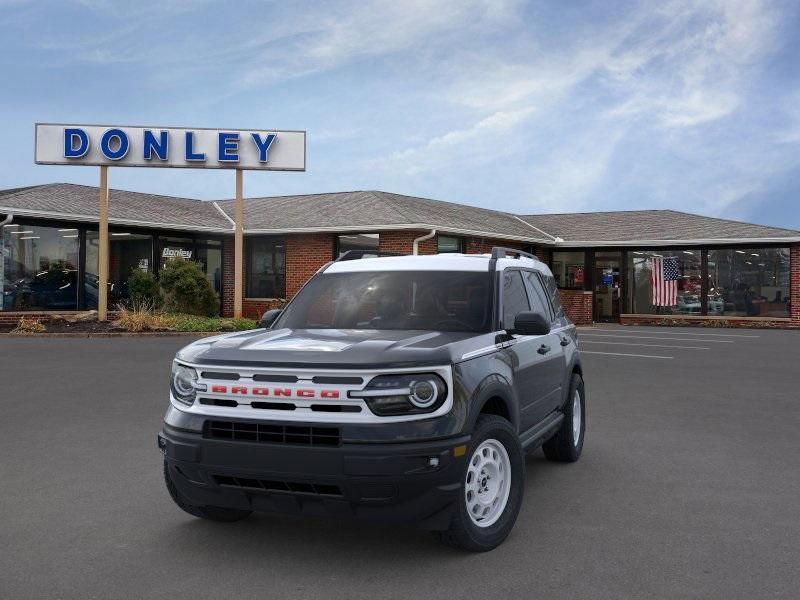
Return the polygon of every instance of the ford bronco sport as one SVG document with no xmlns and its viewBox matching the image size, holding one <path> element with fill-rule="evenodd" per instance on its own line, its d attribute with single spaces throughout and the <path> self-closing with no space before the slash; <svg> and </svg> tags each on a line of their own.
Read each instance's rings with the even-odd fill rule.
<svg viewBox="0 0 800 600">
<path fill-rule="evenodd" d="M 178 507 L 200 518 L 234 522 L 256 511 L 327 515 L 415 523 L 434 532 L 446 543 L 472 551 L 491 550 L 504 540 L 515 523 L 524 493 L 525 454 L 541 446 L 550 461 L 573 462 L 579 458 L 584 441 L 585 394 L 575 327 L 564 315 L 551 271 L 531 254 L 498 247 L 489 255 L 387 256 L 363 258 L 355 250 L 321 268 L 282 311 L 267 311 L 259 329 L 199 340 L 178 351 L 172 366 L 170 405 L 157 443 L 164 454 L 164 474 L 168 490 Z"/>
</svg>

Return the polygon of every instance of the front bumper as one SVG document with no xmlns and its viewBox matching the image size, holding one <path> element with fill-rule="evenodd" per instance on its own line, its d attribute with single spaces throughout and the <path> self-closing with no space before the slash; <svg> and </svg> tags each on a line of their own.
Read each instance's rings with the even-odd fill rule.
<svg viewBox="0 0 800 600">
<path fill-rule="evenodd" d="M 342 443 L 338 446 L 319 446 L 210 439 L 201 432 L 182 430 L 165 423 L 158 437 L 158 445 L 164 454 L 171 478 L 182 495 L 195 505 L 224 507 L 259 511 L 343 517 L 393 522 L 413 522 L 426 529 L 445 529 L 449 525 L 456 500 L 459 496 L 465 463 L 465 454 L 453 449 L 469 444 L 469 435 L 438 440 L 398 443 Z"/>
</svg>

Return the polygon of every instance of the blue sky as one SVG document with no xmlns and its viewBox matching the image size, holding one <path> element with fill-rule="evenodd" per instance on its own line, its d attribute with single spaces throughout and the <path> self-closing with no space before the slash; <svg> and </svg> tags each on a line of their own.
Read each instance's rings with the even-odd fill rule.
<svg viewBox="0 0 800 600">
<path fill-rule="evenodd" d="M 308 171 L 304 173 L 245 173 L 245 194 L 251 196 L 365 189 L 380 189 L 523 213 L 668 208 L 800 229 L 800 5 L 795 2 L 739 1 L 665 2 L 534 2 L 465 0 L 360 2 L 211 2 L 180 0 L 45 2 L 0 0 L 0 125 L 0 188 L 59 181 L 97 185 L 97 169 L 33 165 L 33 122 L 38 121 L 308 130 Z M 212 199 L 232 196 L 234 174 L 217 171 L 118 168 L 109 172 L 112 187 Z"/>
</svg>

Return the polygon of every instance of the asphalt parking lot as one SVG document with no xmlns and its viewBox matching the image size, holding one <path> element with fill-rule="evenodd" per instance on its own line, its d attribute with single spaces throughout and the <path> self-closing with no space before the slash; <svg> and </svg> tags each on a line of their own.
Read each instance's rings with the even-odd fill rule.
<svg viewBox="0 0 800 600">
<path fill-rule="evenodd" d="M 174 507 L 164 488 L 155 437 L 164 411 L 171 356 L 188 338 L 56 339 L 0 339 L 0 599 L 175 598 L 535 598 L 797 598 L 800 581 L 800 332 L 759 330 L 627 328 L 609 326 L 581 330 L 588 390 L 586 443 L 582 460 L 574 465 L 551 465 L 538 452 L 528 458 L 525 500 L 516 528 L 505 544 L 489 554 L 469 555 L 444 547 L 414 529 L 327 520 L 258 515 L 234 525 L 195 520 Z"/>
</svg>

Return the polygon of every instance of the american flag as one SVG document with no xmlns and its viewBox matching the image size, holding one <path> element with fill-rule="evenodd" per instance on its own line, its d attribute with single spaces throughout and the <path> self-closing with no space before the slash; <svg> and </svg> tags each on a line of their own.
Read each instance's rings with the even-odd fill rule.
<svg viewBox="0 0 800 600">
<path fill-rule="evenodd" d="M 677 289 L 679 276 L 678 261 L 677 257 L 652 257 L 651 262 L 652 304 L 655 306 L 673 306 L 677 305 Z"/>
</svg>

